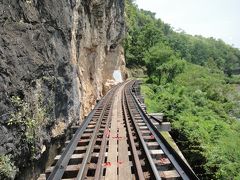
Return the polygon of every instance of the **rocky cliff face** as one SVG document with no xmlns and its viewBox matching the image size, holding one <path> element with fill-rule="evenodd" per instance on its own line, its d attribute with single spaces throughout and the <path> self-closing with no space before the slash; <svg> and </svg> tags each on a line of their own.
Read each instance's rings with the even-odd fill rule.
<svg viewBox="0 0 240 180">
<path fill-rule="evenodd" d="M 63 132 L 70 124 L 80 122 L 83 117 L 90 111 L 96 100 L 102 96 L 107 87 L 105 85 L 112 79 L 114 70 L 119 70 L 124 71 L 124 64 L 123 49 L 121 45 L 121 41 L 124 33 L 124 0 L 14 0 L 8 1 L 4 0 L 0 0 L 0 155 L 14 154 L 11 158 L 15 160 L 15 166 L 25 165 L 30 158 L 40 158 L 40 151 L 44 151 L 44 144 Z"/>
</svg>

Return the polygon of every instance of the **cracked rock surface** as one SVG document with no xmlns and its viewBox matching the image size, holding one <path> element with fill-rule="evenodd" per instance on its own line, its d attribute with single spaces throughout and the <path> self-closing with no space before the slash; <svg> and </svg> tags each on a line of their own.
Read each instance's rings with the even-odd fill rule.
<svg viewBox="0 0 240 180">
<path fill-rule="evenodd" d="M 121 43 L 125 31 L 124 16 L 124 0 L 0 0 L 0 155 L 12 154 L 15 166 L 19 168 L 26 166 L 31 158 L 38 159 L 41 155 L 41 147 L 53 138 L 63 133 L 66 128 L 70 125 L 80 123 L 84 116 L 88 114 L 97 99 L 101 98 L 106 90 L 105 89 L 106 82 L 113 79 L 112 75 L 115 70 L 120 70 L 124 73 L 125 62 Z M 9 125 L 9 120 L 21 110 L 12 100 L 13 97 L 18 97 L 23 104 L 24 102 L 29 109 L 25 116 L 21 116 L 24 121 L 24 117 L 31 117 L 36 123 L 37 127 L 33 127 L 34 142 L 29 143 L 25 141 L 29 127 L 24 123 L 18 123 L 14 125 Z M 35 147 L 34 154 L 31 149 L 33 145 Z M 39 117 L 35 117 L 36 112 L 40 113 Z"/>
</svg>

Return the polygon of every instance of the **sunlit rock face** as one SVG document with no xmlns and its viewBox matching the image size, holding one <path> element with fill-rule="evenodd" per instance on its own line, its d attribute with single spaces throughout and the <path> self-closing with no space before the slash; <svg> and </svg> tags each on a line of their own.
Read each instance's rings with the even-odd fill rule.
<svg viewBox="0 0 240 180">
<path fill-rule="evenodd" d="M 78 122 L 80 123 L 84 116 L 88 114 L 95 102 L 109 89 L 108 82 L 114 80 L 114 72 L 116 71 L 121 74 L 122 78 L 125 78 L 125 68 L 124 53 L 121 43 L 125 31 L 124 16 L 124 0 L 12 0 L 10 1 L 0 0 L 0 133 L 1 137 L 0 146 L 0 154 L 14 154 L 15 159 L 19 159 L 24 156 L 20 161 L 15 162 L 16 166 L 25 165 L 31 155 L 30 149 L 22 139 L 27 135 L 22 132 L 27 131 L 25 125 L 18 124 L 14 127 L 8 123 L 14 113 L 18 112 L 19 110 L 11 99 L 11 97 L 17 97 L 29 107 L 29 116 L 34 119 L 35 112 L 43 111 L 43 116 L 38 118 L 37 126 L 35 130 L 36 150 L 34 157 L 39 158 L 44 143 L 50 141 L 52 137 L 56 137 L 64 131 L 70 124 Z"/>
</svg>

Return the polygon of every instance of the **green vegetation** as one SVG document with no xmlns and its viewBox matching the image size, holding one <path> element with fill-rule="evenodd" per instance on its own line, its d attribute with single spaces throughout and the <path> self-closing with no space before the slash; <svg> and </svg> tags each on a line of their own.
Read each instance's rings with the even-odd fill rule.
<svg viewBox="0 0 240 180">
<path fill-rule="evenodd" d="M 240 66 L 240 51 L 226 44 L 222 41 L 211 38 L 204 38 L 200 36 L 194 36 L 188 35 L 183 32 L 179 33 L 173 31 L 171 27 L 160 20 L 155 18 L 153 13 L 139 9 L 132 1 L 127 0 L 127 14 L 128 34 L 125 43 L 127 66 L 135 69 L 139 67 L 145 70 L 147 77 L 142 87 L 142 92 L 145 96 L 145 101 L 148 112 L 162 112 L 166 114 L 168 118 L 172 123 L 173 129 L 172 133 L 177 143 L 193 168 L 201 179 L 240 179 L 240 124 L 239 120 L 240 116 L 240 94 L 236 84 L 240 82 L 239 76 L 235 76 L 231 74 L 232 70 Z"/>
<path fill-rule="evenodd" d="M 17 170 L 14 164 L 12 163 L 10 155 L 0 155 L 0 177 L 3 179 L 14 179 L 15 175 L 17 171 Z"/>
<path fill-rule="evenodd" d="M 178 57 L 192 63 L 213 68 L 217 68 L 226 72 L 231 77 L 231 70 L 240 67 L 240 51 L 236 48 L 234 48 L 226 44 L 221 40 L 216 40 L 213 38 L 205 38 L 201 36 L 194 36 L 188 35 L 183 32 L 179 33 L 175 32 L 171 27 L 160 20 L 155 18 L 155 14 L 151 12 L 143 10 L 139 10 L 132 0 L 126 0 L 127 23 L 128 29 L 127 37 L 125 43 L 125 51 L 127 62 L 127 67 L 145 66 L 149 63 L 146 60 L 148 55 L 155 50 L 162 51 L 162 59 L 158 59 L 161 61 L 168 61 L 164 56 L 172 55 L 172 51 Z"/>
<path fill-rule="evenodd" d="M 183 72 L 179 74 L 170 82 L 165 83 L 161 82 L 161 85 L 146 84 L 142 86 L 142 92 L 145 96 L 146 104 L 149 112 L 164 112 L 172 122 L 176 139 L 183 152 L 194 169 L 202 178 L 207 179 L 213 178 L 218 179 L 225 179 L 231 177 L 236 177 L 240 175 L 239 171 L 236 170 L 240 168 L 240 136 L 239 132 L 240 128 L 240 124 L 236 119 L 236 117 L 240 117 L 239 100 L 240 100 L 239 94 L 235 91 L 235 86 L 233 85 L 225 84 L 224 75 L 219 73 L 212 73 L 210 69 L 188 63 L 186 63 L 186 66 Z"/>
<path fill-rule="evenodd" d="M 40 129 L 46 122 L 46 118 L 47 114 L 45 108 L 41 108 L 43 107 L 41 100 L 41 98 L 39 98 L 38 102 L 33 105 L 22 100 L 18 97 L 14 95 L 11 99 L 12 103 L 15 108 L 15 112 L 11 114 L 11 117 L 7 124 L 10 126 L 21 126 L 25 128 L 25 130 L 22 135 L 23 137 L 22 139 L 28 144 L 31 150 L 32 156 L 32 158 L 34 158 L 35 150 L 35 143 L 40 131 L 39 127 Z"/>
</svg>

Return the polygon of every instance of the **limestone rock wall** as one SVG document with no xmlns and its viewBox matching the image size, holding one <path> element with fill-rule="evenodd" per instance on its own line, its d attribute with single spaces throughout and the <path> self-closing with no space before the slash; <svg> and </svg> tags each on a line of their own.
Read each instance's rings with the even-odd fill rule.
<svg viewBox="0 0 240 180">
<path fill-rule="evenodd" d="M 108 80 L 113 78 L 112 74 L 114 70 L 120 70 L 124 73 L 125 64 L 121 42 L 125 31 L 124 18 L 124 0 L 14 0 L 8 1 L 4 0 L 0 0 L 0 155 L 13 154 L 12 158 L 17 167 L 25 166 L 30 158 L 37 159 L 41 156 L 41 151 L 46 143 L 63 132 L 71 123 L 80 123 L 84 116 L 88 114 L 97 99 L 101 98 L 106 90 L 105 85 Z M 25 122 L 33 122 L 32 126 Z M 34 151 L 31 149 L 34 145 Z"/>
</svg>

